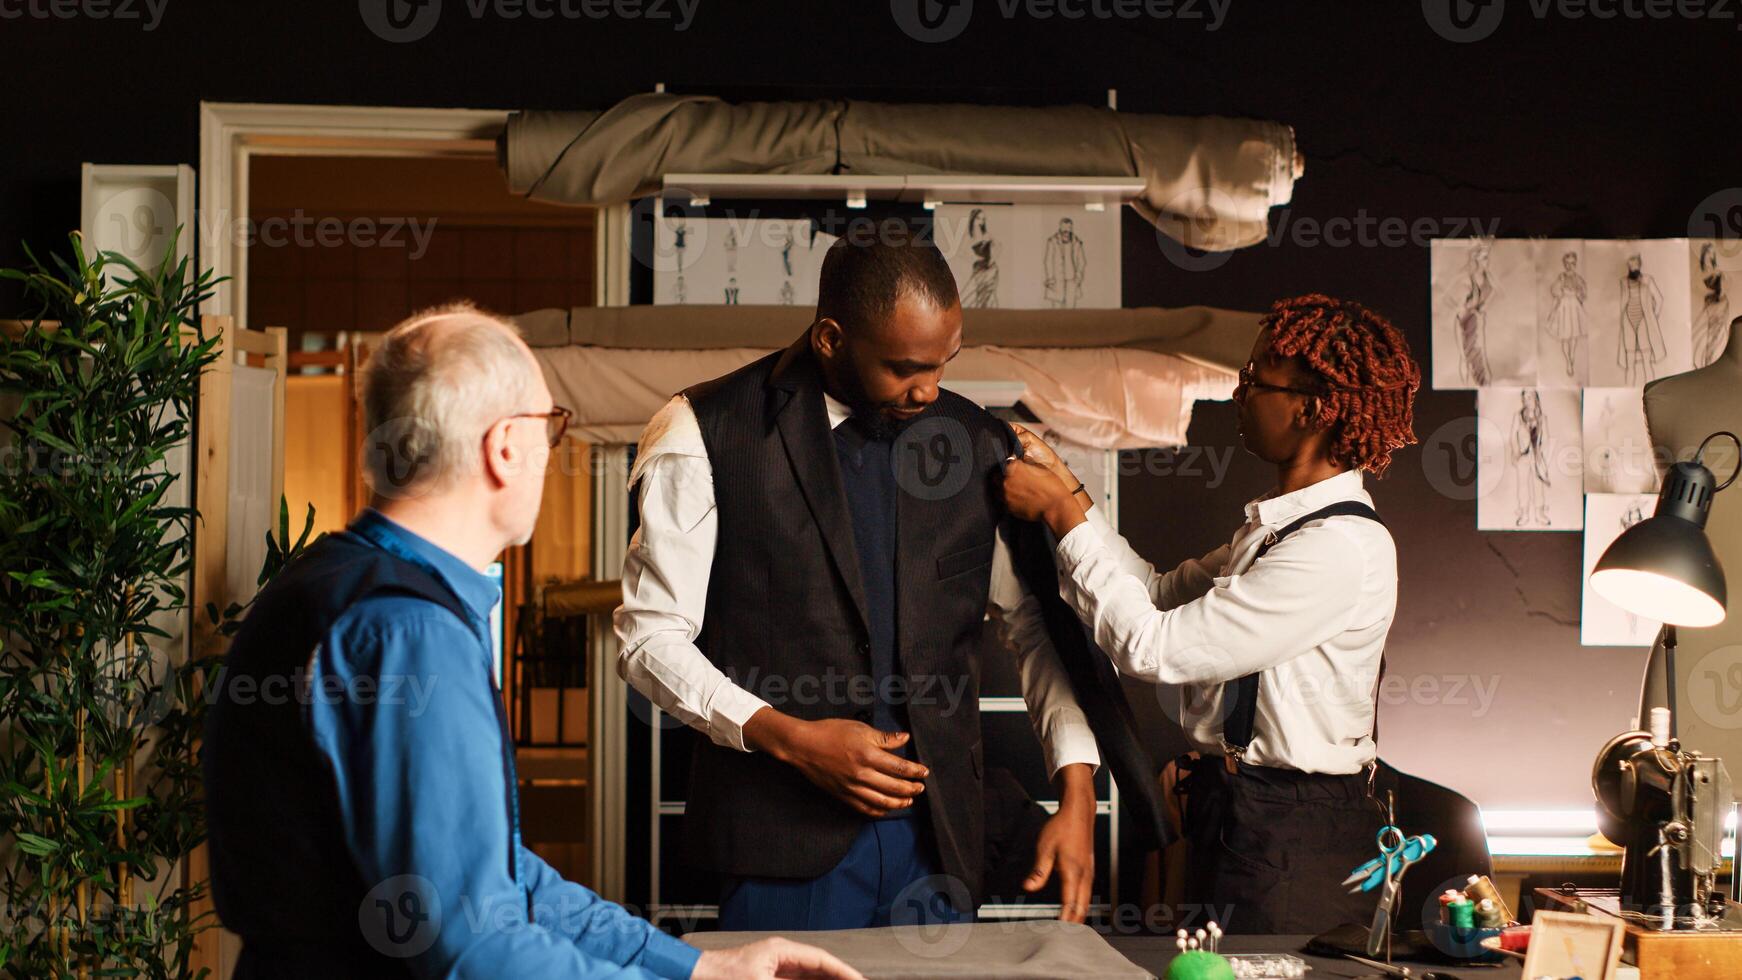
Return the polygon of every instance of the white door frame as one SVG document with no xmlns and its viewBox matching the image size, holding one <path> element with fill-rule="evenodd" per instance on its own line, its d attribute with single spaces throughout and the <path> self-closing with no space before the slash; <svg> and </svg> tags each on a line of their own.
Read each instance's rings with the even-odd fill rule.
<svg viewBox="0 0 1742 980">
<path fill-rule="evenodd" d="M 255 156 L 495 157 L 495 140 L 508 119 L 508 110 L 452 108 L 409 108 L 200 102 L 200 163 L 198 171 L 197 263 L 222 278 L 202 312 L 233 315 L 238 326 L 247 327 L 247 234 L 236 231 L 249 214 L 249 161 Z M 592 655 L 591 729 L 588 749 L 591 784 L 589 796 L 593 885 L 606 899 L 621 900 L 624 876 L 623 820 L 625 686 L 614 670 L 615 636 L 596 642 Z M 596 226 L 596 301 L 602 305 L 627 305 L 629 278 L 629 209 L 627 204 L 601 208 Z M 623 480 L 596 480 L 593 522 L 596 569 L 619 568 L 626 540 L 627 490 Z"/>
<path fill-rule="evenodd" d="M 493 157 L 494 141 L 510 114 L 507 110 L 296 105 L 200 102 L 199 229 L 199 262 L 223 279 L 203 312 L 233 315 L 238 326 L 246 327 L 246 221 L 249 211 L 248 163 L 254 155 L 318 156 Z"/>
</svg>

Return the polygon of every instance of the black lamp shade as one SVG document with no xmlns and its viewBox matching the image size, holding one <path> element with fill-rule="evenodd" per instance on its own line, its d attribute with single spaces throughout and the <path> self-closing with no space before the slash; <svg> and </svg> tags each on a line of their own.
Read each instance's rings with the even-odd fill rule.
<svg viewBox="0 0 1742 980">
<path fill-rule="evenodd" d="M 1710 471 L 1698 463 L 1676 463 L 1666 475 L 1655 515 L 1625 530 L 1605 551 L 1591 575 L 1591 585 L 1599 595 L 1625 610 L 1645 618 L 1680 626 L 1705 627 L 1722 622 L 1726 615 L 1727 593 L 1725 574 L 1705 532 L 1715 481 Z"/>
</svg>

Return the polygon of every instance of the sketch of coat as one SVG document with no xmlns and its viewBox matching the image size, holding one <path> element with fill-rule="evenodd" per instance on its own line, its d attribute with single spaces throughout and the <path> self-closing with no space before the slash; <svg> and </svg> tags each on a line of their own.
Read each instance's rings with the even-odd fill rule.
<svg viewBox="0 0 1742 980">
<path fill-rule="evenodd" d="M 1556 339 L 1564 341 L 1586 336 L 1585 313 L 1584 305 L 1587 293 L 1587 284 L 1582 276 L 1569 270 L 1563 270 L 1551 284 L 1550 291 L 1553 302 L 1545 327 L 1546 331 Z"/>
<path fill-rule="evenodd" d="M 1661 361 L 1665 354 L 1664 340 L 1659 321 L 1659 312 L 1663 302 L 1663 295 L 1653 276 L 1642 273 L 1638 279 L 1625 275 L 1620 279 L 1620 338 L 1618 346 L 1618 364 L 1624 369 L 1628 369 L 1635 359 L 1642 359 L 1649 365 Z"/>
<path fill-rule="evenodd" d="M 1053 307 L 1074 308 L 1081 302 L 1083 282 L 1086 270 L 1086 255 L 1082 239 L 1073 232 L 1062 229 L 1046 238 L 1043 270 L 1046 302 Z"/>
<path fill-rule="evenodd" d="M 1514 455 L 1528 472 L 1518 474 L 1521 480 L 1527 476 L 1546 487 L 1550 484 L 1549 465 L 1545 454 L 1546 424 L 1539 407 L 1536 411 L 1522 410 L 1514 416 L 1512 436 Z"/>
</svg>

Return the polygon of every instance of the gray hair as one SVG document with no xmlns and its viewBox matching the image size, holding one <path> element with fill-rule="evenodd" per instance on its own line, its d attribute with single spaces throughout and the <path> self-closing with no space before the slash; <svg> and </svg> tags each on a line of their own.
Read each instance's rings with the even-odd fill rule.
<svg viewBox="0 0 1742 980">
<path fill-rule="evenodd" d="M 449 489 L 476 465 L 479 443 L 490 426 L 511 414 L 534 410 L 533 363 L 513 324 L 483 312 L 466 302 L 421 311 L 387 331 L 359 375 L 365 434 L 362 449 L 365 478 L 372 491 L 381 496 L 409 496 Z"/>
</svg>

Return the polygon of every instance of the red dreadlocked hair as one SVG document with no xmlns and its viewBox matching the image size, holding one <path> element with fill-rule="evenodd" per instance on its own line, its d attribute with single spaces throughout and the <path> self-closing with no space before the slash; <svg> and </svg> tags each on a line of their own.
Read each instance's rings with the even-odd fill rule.
<svg viewBox="0 0 1742 980">
<path fill-rule="evenodd" d="M 1331 450 L 1332 457 L 1342 465 L 1383 476 L 1395 450 L 1415 443 L 1412 403 L 1422 379 L 1401 331 L 1382 316 L 1360 304 L 1315 293 L 1278 301 L 1260 322 L 1270 333 L 1268 354 L 1280 358 L 1297 357 L 1319 378 L 1318 423 L 1335 429 Z"/>
</svg>

